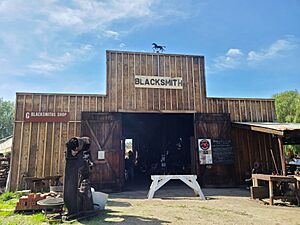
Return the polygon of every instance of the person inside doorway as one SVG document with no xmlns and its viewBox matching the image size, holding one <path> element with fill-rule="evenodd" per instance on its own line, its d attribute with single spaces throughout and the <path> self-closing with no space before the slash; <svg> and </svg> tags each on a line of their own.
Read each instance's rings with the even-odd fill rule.
<svg viewBox="0 0 300 225">
<path fill-rule="evenodd" d="M 125 168 L 127 172 L 128 180 L 133 180 L 134 178 L 134 173 L 135 161 L 135 157 L 133 152 L 131 151 L 128 152 L 128 157 L 126 157 L 125 162 Z"/>
</svg>

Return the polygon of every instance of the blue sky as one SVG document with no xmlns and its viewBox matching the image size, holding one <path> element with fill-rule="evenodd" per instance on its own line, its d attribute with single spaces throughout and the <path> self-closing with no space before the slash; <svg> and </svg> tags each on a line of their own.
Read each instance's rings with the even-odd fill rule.
<svg viewBox="0 0 300 225">
<path fill-rule="evenodd" d="M 205 55 L 207 87 L 208 96 L 219 97 L 270 97 L 275 93 L 287 90 L 300 90 L 300 0 L 283 1 L 275 0 L 253 0 L 249 1 L 233 0 L 222 1 L 218 0 L 186 1 L 178 0 L 119 0 L 72 0 L 68 1 L 56 0 L 0 0 L 0 97 L 13 100 L 16 92 L 98 93 L 105 93 L 105 50 L 152 51 L 150 43 L 155 42 L 166 46 L 166 53 Z"/>
</svg>

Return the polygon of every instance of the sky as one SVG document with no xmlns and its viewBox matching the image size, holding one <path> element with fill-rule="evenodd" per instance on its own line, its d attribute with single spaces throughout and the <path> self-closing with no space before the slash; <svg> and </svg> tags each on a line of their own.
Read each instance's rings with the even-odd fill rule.
<svg viewBox="0 0 300 225">
<path fill-rule="evenodd" d="M 152 52 L 152 42 L 166 46 L 166 53 L 203 55 L 205 59 L 205 68 L 208 97 L 255 97 L 270 98 L 273 94 L 289 90 L 300 90 L 300 0 L 253 0 L 249 1 L 233 0 L 133 0 L 26 0 L 0 0 L 0 97 L 14 101 L 16 92 L 61 93 L 78 93 L 105 94 L 106 85 L 105 50 L 114 50 Z"/>
</svg>

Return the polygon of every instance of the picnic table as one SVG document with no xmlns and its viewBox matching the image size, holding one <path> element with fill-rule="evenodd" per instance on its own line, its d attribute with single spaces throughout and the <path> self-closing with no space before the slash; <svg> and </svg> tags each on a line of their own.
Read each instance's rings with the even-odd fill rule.
<svg viewBox="0 0 300 225">
<path fill-rule="evenodd" d="M 149 192 L 148 193 L 148 199 L 152 199 L 156 191 L 162 187 L 164 185 L 170 180 L 175 179 L 183 181 L 184 183 L 194 190 L 195 194 L 199 196 L 201 200 L 205 200 L 205 197 L 196 179 L 197 179 L 197 176 L 195 175 L 153 175 L 151 176 L 152 182 Z"/>
</svg>

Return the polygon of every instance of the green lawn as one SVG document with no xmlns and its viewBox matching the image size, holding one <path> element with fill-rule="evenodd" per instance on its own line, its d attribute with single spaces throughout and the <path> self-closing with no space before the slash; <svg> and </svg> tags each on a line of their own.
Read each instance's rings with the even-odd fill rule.
<svg viewBox="0 0 300 225">
<path fill-rule="evenodd" d="M 25 225 L 34 224 L 40 224 L 46 221 L 43 214 L 42 213 L 38 213 L 30 215 L 19 214 L 15 213 L 14 212 L 15 207 L 18 200 L 22 195 L 23 194 L 17 193 L 8 192 L 1 195 L 0 196 L 0 224 L 14 225 L 19 224 Z"/>
</svg>

